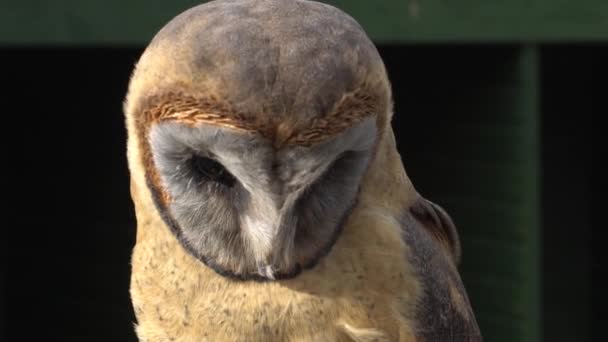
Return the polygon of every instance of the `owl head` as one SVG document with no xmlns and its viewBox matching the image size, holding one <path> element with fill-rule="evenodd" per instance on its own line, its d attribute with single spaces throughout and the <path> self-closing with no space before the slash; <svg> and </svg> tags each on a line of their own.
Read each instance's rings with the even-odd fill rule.
<svg viewBox="0 0 608 342">
<path fill-rule="evenodd" d="M 158 213 L 184 249 L 220 274 L 240 279 L 268 280 L 293 277 L 304 269 L 311 267 L 330 251 L 363 192 L 386 194 L 394 192 L 390 182 L 403 184 L 405 176 L 400 162 L 394 165 L 383 164 L 387 154 L 396 154 L 390 123 L 392 109 L 390 87 L 383 63 L 375 47 L 355 20 L 334 7 L 312 1 L 294 0 L 232 1 L 211 1 L 189 10 L 170 21 L 153 39 L 137 64 L 131 80 L 125 106 L 129 136 L 129 159 L 133 190 L 150 196 Z"/>
</svg>

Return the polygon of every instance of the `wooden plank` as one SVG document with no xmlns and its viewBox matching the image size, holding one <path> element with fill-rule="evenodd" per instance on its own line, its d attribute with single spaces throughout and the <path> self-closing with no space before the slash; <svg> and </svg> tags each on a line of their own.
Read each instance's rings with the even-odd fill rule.
<svg viewBox="0 0 608 342">
<path fill-rule="evenodd" d="M 455 42 L 494 41 L 515 42 L 597 40 L 608 40 L 608 1 L 600 0 L 515 0 L 508 1 L 468 0 L 453 1 L 439 0 L 417 0 L 395 1 L 382 5 L 359 1 L 336 0 L 330 1 L 356 18 L 375 40 L 390 42 Z"/>
<path fill-rule="evenodd" d="M 64 45 L 113 45 L 117 44 L 132 45 L 145 45 L 164 24 L 183 11 L 202 2 L 193 0 L 157 1 L 133 0 L 127 1 L 110 0 L 104 1 L 82 0 L 58 0 L 54 1 L 36 0 L 19 1 L 15 0 L 0 1 L 0 44 L 23 45 L 57 44 Z"/>
<path fill-rule="evenodd" d="M 397 0 L 369 2 L 365 1 L 331 0 L 326 1 L 344 10 L 358 20 L 374 40 L 381 42 L 474 42 L 497 41 L 511 42 L 560 41 L 587 41 L 608 39 L 608 0 L 513 0 L 509 1 L 467 0 L 454 1 L 440 0 Z M 145 44 L 171 18 L 186 9 L 201 2 L 197 0 L 156 1 L 134 0 L 128 2 L 116 0 L 99 1 L 89 0 L 57 0 L 52 2 L 41 0 L 5 0 L 0 3 L 0 44 L 22 45 L 27 44 Z"/>
<path fill-rule="evenodd" d="M 523 125 L 524 143 L 520 145 L 519 153 L 524 157 L 526 167 L 521 167 L 522 181 L 520 190 L 522 194 L 520 210 L 521 215 L 520 230 L 526 237 L 522 244 L 524 262 L 520 265 L 525 275 L 522 281 L 522 289 L 521 296 L 525 311 L 522 341 L 541 341 L 541 289 L 541 260 L 542 256 L 540 235 L 541 229 L 540 217 L 541 213 L 540 174 L 540 139 L 540 52 L 538 46 L 534 45 L 523 46 L 521 52 L 519 70 L 522 86 L 521 107 L 518 115 L 527 123 Z"/>
</svg>

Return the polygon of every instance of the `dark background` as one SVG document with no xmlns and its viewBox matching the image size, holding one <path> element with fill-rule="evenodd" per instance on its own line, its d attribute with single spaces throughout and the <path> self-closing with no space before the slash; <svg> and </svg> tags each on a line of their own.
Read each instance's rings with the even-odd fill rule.
<svg viewBox="0 0 608 342">
<path fill-rule="evenodd" d="M 608 46 L 600 43 L 542 45 L 532 57 L 537 59 L 537 97 L 519 100 L 531 81 L 515 71 L 527 62 L 516 44 L 378 45 L 394 87 L 395 107 L 394 131 L 409 175 L 421 193 L 443 205 L 454 219 L 461 232 L 464 248 L 463 277 L 486 340 L 518 341 L 520 321 L 527 321 L 526 305 L 537 302 L 540 310 L 533 318 L 544 341 L 600 341 L 607 306 L 604 273 L 605 223 L 600 218 L 600 185 L 604 177 L 600 159 L 604 128 L 599 115 L 607 112 L 606 90 Z M 129 191 L 122 103 L 132 68 L 144 47 L 21 47 L 0 47 L 3 168 L 4 211 L 10 219 L 2 226 L 0 288 L 0 341 L 56 340 L 61 341 L 134 341 L 133 325 L 134 319 L 128 292 L 131 250 L 135 241 L 135 221 Z M 536 216 L 541 228 L 531 254 L 519 253 L 518 246 L 526 242 L 518 231 L 518 211 L 532 197 L 538 196 Z M 537 297 L 520 296 L 513 289 L 520 284 L 526 267 L 537 260 Z M 526 110 L 518 111 L 518 101 L 537 101 L 540 115 L 530 129 Z M 520 179 L 530 167 L 534 176 L 530 181 Z"/>
</svg>

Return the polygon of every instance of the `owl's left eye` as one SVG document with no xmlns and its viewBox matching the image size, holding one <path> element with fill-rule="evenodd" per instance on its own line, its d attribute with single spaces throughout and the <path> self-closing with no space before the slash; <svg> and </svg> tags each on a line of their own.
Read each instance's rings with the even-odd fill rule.
<svg viewBox="0 0 608 342">
<path fill-rule="evenodd" d="M 202 180 L 211 181 L 219 183 L 228 187 L 232 187 L 236 181 L 235 177 L 227 171 L 223 165 L 216 161 L 210 158 L 194 155 L 191 160 L 193 169 L 196 173 Z"/>
</svg>

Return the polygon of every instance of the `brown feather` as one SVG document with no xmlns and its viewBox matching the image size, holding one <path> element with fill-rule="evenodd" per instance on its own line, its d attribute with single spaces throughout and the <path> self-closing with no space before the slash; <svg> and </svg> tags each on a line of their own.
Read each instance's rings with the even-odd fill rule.
<svg viewBox="0 0 608 342">
<path fill-rule="evenodd" d="M 456 263 L 459 263 L 461 256 L 461 247 L 458 232 L 453 221 L 447 212 L 440 206 L 422 197 L 421 197 L 410 207 L 410 211 L 415 218 L 430 232 L 433 237 L 443 244 L 446 249 L 449 250 Z"/>
</svg>

